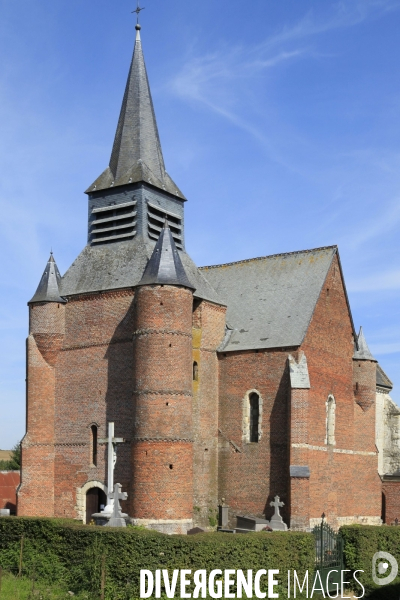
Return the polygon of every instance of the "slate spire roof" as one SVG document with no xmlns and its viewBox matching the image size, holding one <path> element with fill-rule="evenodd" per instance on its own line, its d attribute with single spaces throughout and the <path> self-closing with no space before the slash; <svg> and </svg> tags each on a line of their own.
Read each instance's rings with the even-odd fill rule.
<svg viewBox="0 0 400 600">
<path fill-rule="evenodd" d="M 61 281 L 61 276 L 51 251 L 49 259 L 35 294 L 28 304 L 38 302 L 50 302 L 65 303 L 66 301 L 60 295 L 59 288 Z"/>
<path fill-rule="evenodd" d="M 141 25 L 136 25 L 136 38 L 133 55 L 112 150 L 109 166 L 87 191 L 87 193 L 143 181 L 155 186 L 183 199 L 185 199 L 182 193 L 166 172 L 152 99 L 143 53 L 140 33 Z"/>
<path fill-rule="evenodd" d="M 170 230 L 167 219 L 165 221 L 164 226 L 161 232 L 152 254 L 148 262 L 141 280 L 138 285 L 172 285 L 185 287 L 193 290 L 195 289 L 189 280 L 183 265 Z"/>
<path fill-rule="evenodd" d="M 358 351 L 356 347 L 353 358 L 354 359 L 376 361 L 376 360 L 373 356 L 370 351 L 364 335 L 363 329 L 361 326 L 358 337 Z"/>
</svg>

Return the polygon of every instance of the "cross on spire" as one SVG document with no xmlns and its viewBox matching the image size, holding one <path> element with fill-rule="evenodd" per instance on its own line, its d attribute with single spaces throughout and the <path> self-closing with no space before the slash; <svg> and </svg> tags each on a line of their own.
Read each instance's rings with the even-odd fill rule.
<svg viewBox="0 0 400 600">
<path fill-rule="evenodd" d="M 132 10 L 132 14 L 135 13 L 137 14 L 137 24 L 139 24 L 139 20 L 140 12 L 146 8 L 144 7 L 140 8 L 140 0 L 137 0 L 137 7 L 133 12 Z"/>
</svg>

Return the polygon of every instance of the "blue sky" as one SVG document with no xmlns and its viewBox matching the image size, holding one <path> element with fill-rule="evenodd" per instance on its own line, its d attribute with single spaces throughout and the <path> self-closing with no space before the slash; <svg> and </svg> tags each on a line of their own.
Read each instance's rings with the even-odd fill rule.
<svg viewBox="0 0 400 600">
<path fill-rule="evenodd" d="M 334 244 L 339 244 L 356 329 L 362 324 L 371 349 L 395 384 L 393 398 L 400 404 L 400 67 L 399 58 L 400 0 L 301 0 L 204 1 L 170 0 L 144 0 L 142 39 L 167 169 L 188 198 L 186 206 L 186 247 L 198 266 Z M 87 201 L 83 191 L 107 167 L 132 51 L 134 35 L 133 0 L 44 0 L 40 2 L 0 0 L 0 165 L 0 247 L 3 258 L 0 265 L 0 448 L 10 448 L 25 432 L 25 341 L 28 326 L 26 301 L 33 295 L 52 247 L 62 274 L 86 244 Z"/>
</svg>

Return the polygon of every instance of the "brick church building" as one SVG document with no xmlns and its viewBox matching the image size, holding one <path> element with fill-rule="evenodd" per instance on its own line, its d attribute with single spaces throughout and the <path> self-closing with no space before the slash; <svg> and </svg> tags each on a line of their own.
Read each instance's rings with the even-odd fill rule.
<svg viewBox="0 0 400 600">
<path fill-rule="evenodd" d="M 380 524 L 382 490 L 375 439 L 377 363 L 369 351 L 363 332 L 355 333 L 338 250 L 335 246 L 245 260 L 235 263 L 198 268 L 185 250 L 184 194 L 166 172 L 143 55 L 139 27 L 109 166 L 88 189 L 88 239 L 85 247 L 62 278 L 51 254 L 38 288 L 29 303 L 29 335 L 27 343 L 27 432 L 22 443 L 22 481 L 18 496 L 18 515 L 69 517 L 86 521 L 105 501 L 107 490 L 107 424 L 115 423 L 115 435 L 125 440 L 119 444 L 114 477 L 130 495 L 122 507 L 136 523 L 167 532 L 185 532 L 194 525 L 207 526 L 214 522 L 218 503 L 224 498 L 233 524 L 237 513 L 271 517 L 270 501 L 278 494 L 285 504 L 281 515 L 291 528 L 307 528 L 319 521 L 323 511 L 333 526 L 351 522 Z"/>
</svg>

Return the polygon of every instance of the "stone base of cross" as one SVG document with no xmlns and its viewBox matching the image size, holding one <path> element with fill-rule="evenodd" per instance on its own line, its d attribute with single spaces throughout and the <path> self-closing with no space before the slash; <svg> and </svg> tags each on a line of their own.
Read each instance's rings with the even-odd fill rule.
<svg viewBox="0 0 400 600">
<path fill-rule="evenodd" d="M 113 527 L 126 527 L 126 519 L 127 515 L 122 512 L 119 501 L 128 499 L 128 494 L 126 492 L 122 492 L 122 484 L 116 483 L 114 488 L 114 492 L 110 494 L 110 495 L 113 500 L 113 513 L 106 526 Z"/>
</svg>

